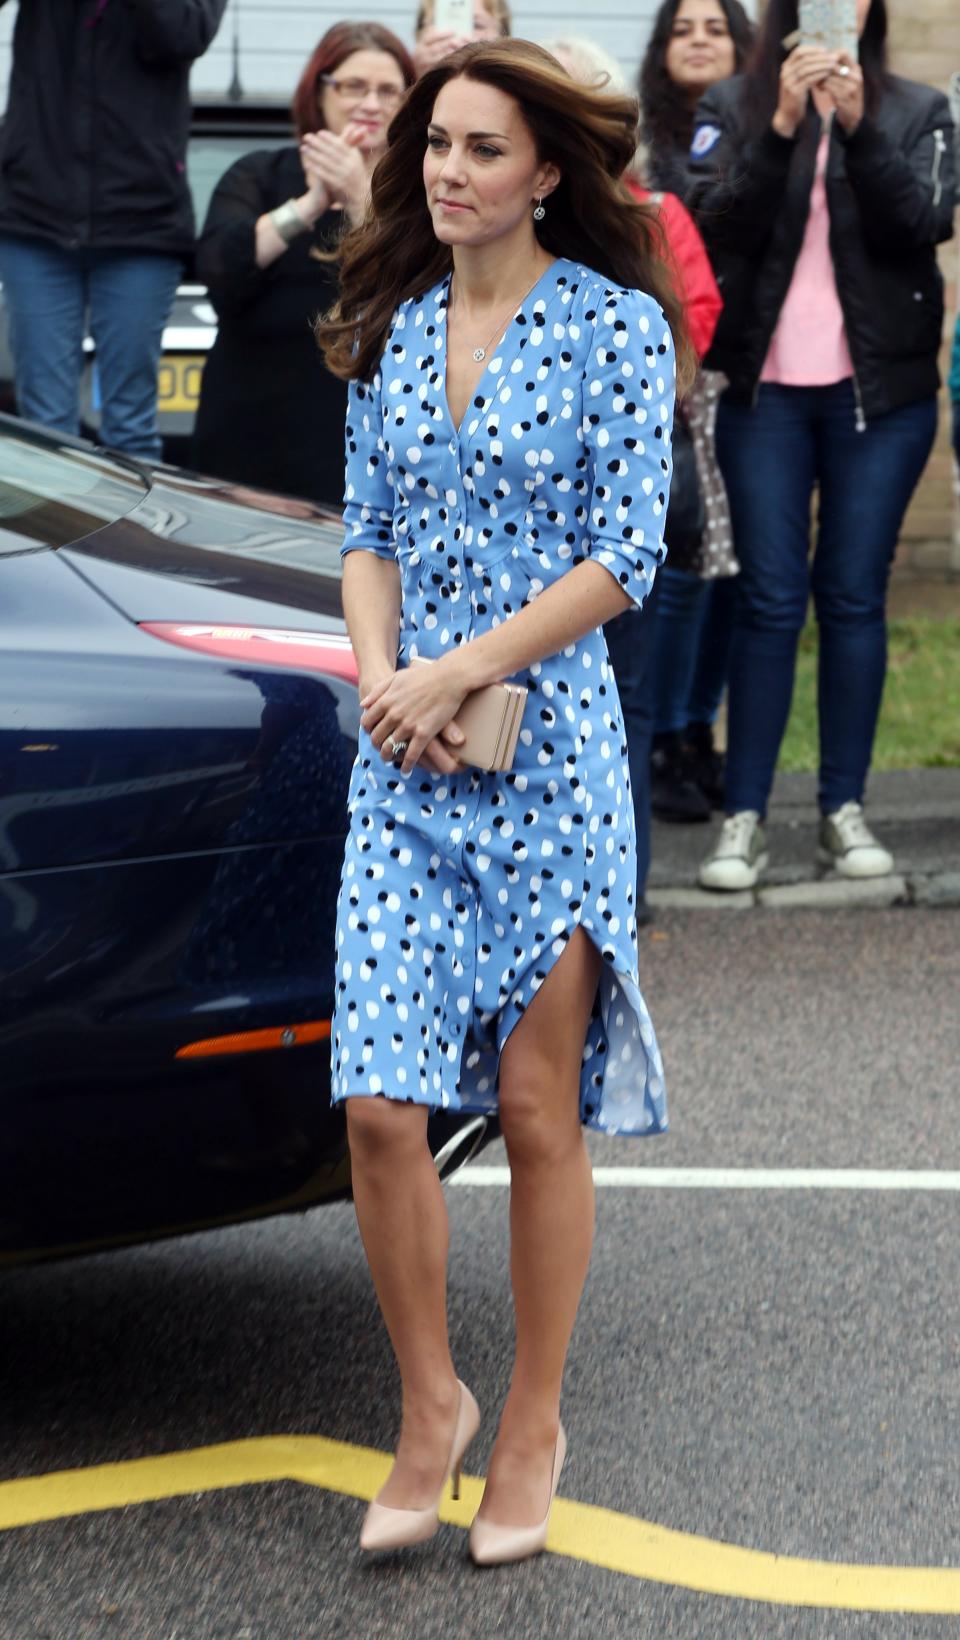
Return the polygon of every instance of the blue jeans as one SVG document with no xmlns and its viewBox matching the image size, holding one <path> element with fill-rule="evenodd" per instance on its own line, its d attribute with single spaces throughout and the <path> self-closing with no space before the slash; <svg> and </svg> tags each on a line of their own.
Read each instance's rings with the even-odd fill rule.
<svg viewBox="0 0 960 1640">
<path fill-rule="evenodd" d="M 701 622 L 698 635 L 697 650 L 687 706 L 687 724 L 711 724 L 715 721 L 722 697 L 727 686 L 739 582 L 739 576 L 713 578 L 707 585 Z"/>
<path fill-rule="evenodd" d="M 685 729 L 689 720 L 688 708 L 709 584 L 694 574 L 665 567 L 658 572 L 657 581 L 661 587 L 655 620 L 651 629 L 652 659 L 651 686 L 654 734 L 678 733 Z"/>
<path fill-rule="evenodd" d="M 183 268 L 179 258 L 147 253 L 84 249 L 68 250 L 35 239 L 0 235 L 0 272 L 9 319 L 19 414 L 56 431 L 74 435 L 80 432 L 79 389 L 83 363 L 82 345 L 87 312 L 94 341 L 103 404 L 100 437 L 105 446 L 150 459 L 159 459 L 162 445 L 156 430 L 157 374 L 163 330 Z"/>
<path fill-rule="evenodd" d="M 668 565 L 658 573 L 662 585 L 653 632 L 653 700 L 654 734 L 683 733 L 691 723 L 714 723 L 727 683 L 737 591 L 738 577 L 723 577 L 707 581 L 684 571 L 671 570 Z"/>
<path fill-rule="evenodd" d="M 730 669 L 726 804 L 729 813 L 750 809 L 764 815 L 790 708 L 798 643 L 812 590 L 819 631 L 820 807 L 829 814 L 849 800 L 862 801 L 882 695 L 886 666 L 885 594 L 903 515 L 930 453 L 937 426 L 936 399 L 924 399 L 870 421 L 865 432 L 856 432 L 853 385 L 849 380 L 823 388 L 794 388 L 762 383 L 754 409 L 720 403 L 716 449 L 727 487 L 741 572 Z M 809 560 L 811 496 L 819 489 L 817 540 L 811 567 Z"/>
<path fill-rule="evenodd" d="M 684 732 L 690 723 L 714 723 L 727 683 L 738 582 L 737 576 L 705 581 L 685 571 L 670 570 L 668 565 L 658 573 L 662 586 L 653 633 L 653 729 L 656 734 Z"/>
<path fill-rule="evenodd" d="M 604 633 L 621 703 L 628 749 L 628 761 L 634 808 L 637 848 L 637 902 L 644 900 L 651 853 L 650 757 L 653 728 L 652 695 L 647 682 L 651 669 L 657 619 L 656 608 L 661 594 L 663 574 L 661 569 L 656 576 L 652 592 L 641 610 L 632 607 L 605 624 Z"/>
</svg>

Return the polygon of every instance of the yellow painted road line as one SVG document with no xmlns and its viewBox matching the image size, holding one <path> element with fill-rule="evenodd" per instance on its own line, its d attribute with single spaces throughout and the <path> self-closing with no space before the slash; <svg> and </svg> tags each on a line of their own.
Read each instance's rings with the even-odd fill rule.
<svg viewBox="0 0 960 1640">
<path fill-rule="evenodd" d="M 879 1612 L 960 1614 L 960 1569 L 859 1565 L 797 1559 L 740 1548 L 560 1497 L 554 1505 L 548 1547 L 551 1552 L 623 1574 L 697 1592 L 781 1605 Z M 0 1530 L 174 1497 L 287 1480 L 366 1500 L 380 1488 L 389 1470 L 391 1458 L 377 1451 L 313 1436 L 259 1438 L 0 1483 Z M 469 1525 L 481 1498 L 482 1480 L 465 1476 L 460 1502 L 445 1501 L 442 1519 L 463 1528 Z"/>
</svg>

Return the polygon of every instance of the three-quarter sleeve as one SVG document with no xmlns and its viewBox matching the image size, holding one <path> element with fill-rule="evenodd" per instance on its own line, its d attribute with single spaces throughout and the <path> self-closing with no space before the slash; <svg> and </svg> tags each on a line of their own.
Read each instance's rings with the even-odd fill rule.
<svg viewBox="0 0 960 1640">
<path fill-rule="evenodd" d="M 656 569 L 666 556 L 663 539 L 672 468 L 670 441 L 675 395 L 675 353 L 669 326 L 657 302 L 640 291 L 600 289 L 587 303 L 582 322 L 588 353 L 583 381 L 582 435 L 588 460 L 589 504 L 585 550 L 588 558 L 606 568 L 635 603 L 642 606 L 651 589 Z"/>
<path fill-rule="evenodd" d="M 354 550 L 371 551 L 386 559 L 395 558 L 393 476 L 388 467 L 383 435 L 382 378 L 378 369 L 371 382 L 355 381 L 350 383 L 347 409 L 344 525 L 345 529 L 341 557 Z"/>
</svg>

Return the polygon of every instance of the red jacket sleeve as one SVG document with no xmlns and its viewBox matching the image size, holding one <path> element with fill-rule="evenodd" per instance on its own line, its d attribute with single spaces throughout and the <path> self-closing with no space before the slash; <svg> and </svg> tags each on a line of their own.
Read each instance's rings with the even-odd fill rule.
<svg viewBox="0 0 960 1640">
<path fill-rule="evenodd" d="M 666 192 L 658 197 L 667 246 L 674 265 L 678 293 L 682 300 L 691 341 L 699 357 L 703 358 L 710 348 L 723 306 L 723 302 L 703 240 L 690 214 L 676 195 Z M 649 191 L 631 183 L 630 190 L 639 201 L 646 202 L 652 197 Z"/>
</svg>

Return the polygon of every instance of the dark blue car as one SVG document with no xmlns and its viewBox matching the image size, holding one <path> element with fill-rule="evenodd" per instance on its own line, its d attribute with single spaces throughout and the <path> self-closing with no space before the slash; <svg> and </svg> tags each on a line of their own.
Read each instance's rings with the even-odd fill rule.
<svg viewBox="0 0 960 1640">
<path fill-rule="evenodd" d="M 340 608 L 339 518 L 302 502 L 251 492 L 169 468 L 152 469 L 0 418 L 0 1262 L 22 1261 L 314 1205 L 349 1191 L 349 1165 L 342 1115 L 328 1106 L 335 908 L 358 718 L 354 662 Z M 482 1121 L 437 1116 L 430 1133 L 442 1172 L 451 1170 L 484 1139 Z"/>
</svg>

